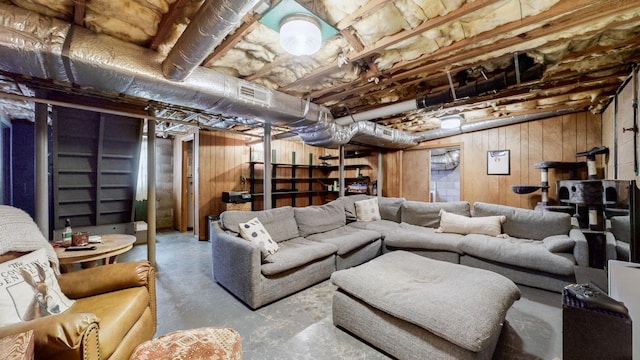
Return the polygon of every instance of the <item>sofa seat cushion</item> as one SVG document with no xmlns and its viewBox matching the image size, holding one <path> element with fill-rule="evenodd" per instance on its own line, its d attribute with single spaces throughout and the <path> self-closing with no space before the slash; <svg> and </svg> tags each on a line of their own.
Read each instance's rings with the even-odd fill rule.
<svg viewBox="0 0 640 360">
<path fill-rule="evenodd" d="M 330 280 L 343 291 L 386 313 L 427 330 L 440 337 L 463 348 L 477 352 L 488 346 L 496 331 L 499 331 L 506 312 L 516 300 L 520 298 L 520 291 L 512 281 L 501 275 L 488 271 L 430 259 L 404 251 L 393 251 L 354 268 L 334 272 Z"/>
<path fill-rule="evenodd" d="M 437 228 L 440 223 L 440 210 L 443 209 L 447 212 L 459 215 L 470 217 L 471 215 L 469 203 L 465 201 L 451 202 L 436 202 L 406 201 L 402 203 L 401 216 L 401 222 L 419 226 Z"/>
<path fill-rule="evenodd" d="M 239 234 L 239 224 L 248 222 L 255 217 L 259 220 L 274 241 L 279 242 L 298 237 L 300 236 L 297 224 L 294 215 L 294 209 L 290 206 L 284 206 L 282 207 L 259 211 L 244 211 L 232 210 L 223 212 L 220 217 L 220 222 L 224 230 L 230 231 L 234 234 Z"/>
<path fill-rule="evenodd" d="M 402 249 L 412 249 L 455 252 L 461 254 L 463 252 L 458 248 L 458 244 L 464 235 L 453 233 L 440 233 L 434 228 L 413 225 L 406 223 L 401 223 L 399 227 L 387 235 L 384 240 L 387 247 Z"/>
<path fill-rule="evenodd" d="M 313 234 L 320 233 L 336 229 L 342 226 L 346 225 L 346 217 L 343 203 L 337 200 L 326 204 L 317 206 L 296 207 L 294 210 L 295 219 L 299 230 L 300 236 L 305 237 Z"/>
<path fill-rule="evenodd" d="M 271 255 L 266 258 L 266 263 L 262 264 L 261 271 L 263 274 L 268 276 L 277 274 L 327 257 L 336 253 L 337 247 L 332 244 L 313 241 L 300 237 L 279 243 L 279 249 L 276 253 Z"/>
<path fill-rule="evenodd" d="M 400 224 L 396 222 L 388 220 L 381 220 L 368 222 L 358 221 L 350 223 L 347 225 L 358 229 L 369 230 L 377 232 L 381 235 L 383 239 L 390 233 L 395 231 L 400 228 Z"/>
<path fill-rule="evenodd" d="M 376 241 L 381 237 L 380 233 L 374 231 L 359 229 L 349 226 L 343 226 L 336 229 L 321 233 L 314 234 L 307 237 L 307 239 L 315 241 L 334 245 L 337 249 L 337 255 L 341 256 Z"/>
<path fill-rule="evenodd" d="M 99 320 L 99 327 L 100 349 L 101 355 L 105 358 L 110 357 L 123 340 L 127 333 L 142 316 L 145 311 L 148 307 L 150 302 L 149 293 L 145 287 L 135 287 L 89 297 L 77 299 L 68 311 L 75 313 L 92 313 L 96 315 Z M 152 335 L 152 331 L 150 328 L 150 336 Z"/>
<path fill-rule="evenodd" d="M 523 239 L 512 237 L 506 238 L 499 238 L 485 235 L 475 234 L 470 234 L 464 236 L 460 241 L 458 246 L 464 253 L 475 257 L 530 269 L 563 275 L 570 275 L 574 274 L 575 259 L 570 253 L 553 253 L 549 251 L 542 241 L 527 239 Z"/>
</svg>

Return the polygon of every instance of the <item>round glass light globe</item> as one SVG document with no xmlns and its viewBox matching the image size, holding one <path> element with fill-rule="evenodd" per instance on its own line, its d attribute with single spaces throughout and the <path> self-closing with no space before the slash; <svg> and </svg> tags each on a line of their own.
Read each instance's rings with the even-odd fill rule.
<svg viewBox="0 0 640 360">
<path fill-rule="evenodd" d="M 321 47 L 322 37 L 320 27 L 318 21 L 312 17 L 304 15 L 294 15 L 283 19 L 280 25 L 280 44 L 289 53 L 296 56 L 307 55 L 311 55 L 318 51 Z"/>
</svg>

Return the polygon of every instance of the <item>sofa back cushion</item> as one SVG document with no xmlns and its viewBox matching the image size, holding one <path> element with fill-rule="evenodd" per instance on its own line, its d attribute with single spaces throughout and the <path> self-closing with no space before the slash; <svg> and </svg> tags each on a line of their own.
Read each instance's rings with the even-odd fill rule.
<svg viewBox="0 0 640 360">
<path fill-rule="evenodd" d="M 470 209 L 470 205 L 467 201 L 449 202 L 432 202 L 410 201 L 404 201 L 401 207 L 401 220 L 402 222 L 420 226 L 435 228 L 439 227 L 440 221 L 440 210 L 443 209 L 447 212 L 464 216 L 471 217 Z"/>
<path fill-rule="evenodd" d="M 240 223 L 245 223 L 256 217 L 263 225 L 274 241 L 280 242 L 301 236 L 300 235 L 294 216 L 294 212 L 292 206 L 285 206 L 277 208 L 259 211 L 240 211 L 232 210 L 223 212 L 220 218 L 223 229 L 238 233 Z"/>
<path fill-rule="evenodd" d="M 305 237 L 312 234 L 329 231 L 346 225 L 346 219 L 343 202 L 336 200 L 324 205 L 316 206 L 298 207 L 294 208 L 295 219 L 298 227 L 300 236 Z"/>
<path fill-rule="evenodd" d="M 355 205 L 355 202 L 372 198 L 373 197 L 365 194 L 354 194 L 356 195 L 343 196 L 334 201 L 342 204 L 344 208 L 344 212 L 346 217 L 346 221 L 349 222 L 357 221 L 357 217 Z"/>
<path fill-rule="evenodd" d="M 624 242 L 629 243 L 630 233 L 630 216 L 614 216 L 610 218 L 611 227 L 610 225 L 611 230 L 616 240 Z"/>
<path fill-rule="evenodd" d="M 541 240 L 549 236 L 568 234 L 571 228 L 571 218 L 569 214 L 565 213 L 546 211 L 541 211 L 525 209 L 502 205 L 476 202 L 473 208 L 473 216 L 486 216 L 505 215 L 507 219 L 503 226 L 504 233 L 510 236 L 525 239 Z"/>
<path fill-rule="evenodd" d="M 382 220 L 386 220 L 393 221 L 399 223 L 401 222 L 401 211 L 402 205 L 405 201 L 405 198 L 385 197 L 378 197 L 378 203 L 379 209 Z"/>
</svg>

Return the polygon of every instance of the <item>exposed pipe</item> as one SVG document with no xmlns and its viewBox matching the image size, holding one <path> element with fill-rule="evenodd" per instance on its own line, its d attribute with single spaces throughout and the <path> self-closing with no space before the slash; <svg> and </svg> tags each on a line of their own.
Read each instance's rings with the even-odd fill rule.
<svg viewBox="0 0 640 360">
<path fill-rule="evenodd" d="M 271 165 L 273 161 L 272 157 L 271 134 L 271 125 L 267 123 L 264 127 L 263 148 L 264 157 L 263 168 L 263 209 L 266 210 L 271 209 L 273 205 L 272 202 L 272 178 L 273 176 L 272 171 L 273 167 Z"/>
<path fill-rule="evenodd" d="M 522 81 L 529 81 L 541 78 L 543 73 L 543 66 L 539 64 L 535 65 L 530 61 L 520 61 L 517 67 L 521 67 L 529 66 L 525 69 L 520 69 L 516 72 L 505 72 L 499 73 L 489 79 L 469 82 L 468 84 L 461 85 L 456 89 L 453 88 L 450 74 L 447 75 L 450 81 L 451 88 L 429 94 L 419 97 L 414 100 L 409 100 L 379 108 L 341 117 L 334 120 L 337 124 L 344 125 L 354 122 L 378 119 L 387 116 L 420 109 L 439 107 L 447 103 L 453 102 L 459 99 L 476 96 L 505 89 L 509 86 L 514 85 L 519 83 L 518 76 L 520 76 Z"/>
<path fill-rule="evenodd" d="M 282 125 L 296 120 L 298 125 L 311 124 L 320 112 L 330 112 L 324 107 L 311 103 L 306 118 L 302 117 L 305 103 L 302 99 L 279 92 L 203 67 L 196 67 L 190 77 L 181 83 L 167 80 L 161 72 L 162 56 L 155 51 L 106 36 L 96 34 L 85 28 L 76 28 L 69 42 L 67 61 L 77 85 L 109 91 L 151 100 L 160 99 L 164 102 L 228 116 L 255 119 Z M 69 24 L 43 16 L 39 16 L 17 7 L 0 3 L 0 30 L 12 36 L 0 37 L 0 70 L 56 81 L 69 82 L 62 59 L 62 48 L 69 33 Z M 240 93 L 244 89 L 249 90 L 249 96 Z M 258 93 L 260 97 L 250 95 Z"/>
<path fill-rule="evenodd" d="M 0 70 L 56 81 L 67 82 L 72 77 L 77 85 L 104 90 L 151 100 L 161 99 L 165 102 L 227 116 L 251 119 L 269 124 L 289 126 L 306 144 L 331 148 L 353 142 L 386 148 L 405 148 L 443 133 L 439 131 L 415 135 L 364 120 L 385 116 L 431 106 L 439 106 L 450 100 L 451 94 L 447 89 L 441 94 L 430 94 L 420 98 L 391 105 L 379 109 L 333 120 L 328 108 L 209 69 L 196 66 L 191 76 L 181 82 L 168 81 L 161 72 L 163 58 L 157 52 L 110 37 L 96 34 L 84 28 L 78 27 L 72 32 L 68 23 L 38 15 L 17 7 L 0 3 L 0 30 L 12 35 L 0 38 Z M 456 89 L 458 96 L 463 97 L 503 88 L 508 84 L 515 81 L 515 74 L 501 74 L 486 81 L 472 82 Z M 525 73 L 537 74 L 534 68 Z"/>
<path fill-rule="evenodd" d="M 221 128 L 200 124 L 195 124 L 187 121 L 140 114 L 127 111 L 114 110 L 92 106 L 72 103 L 56 100 L 52 100 L 44 98 L 32 97 L 22 95 L 7 93 L 3 91 L 0 91 L 0 98 L 29 101 L 39 104 L 52 105 L 76 109 L 98 112 L 115 115 L 141 119 L 150 119 L 159 122 L 166 122 L 189 126 L 196 126 L 202 129 L 216 131 L 228 132 L 249 137 L 263 138 L 259 135 L 258 135 Z"/>
<path fill-rule="evenodd" d="M 166 78 L 175 81 L 181 81 L 189 76 L 237 25 L 261 0 L 207 0 L 200 8 L 169 53 L 162 64 L 162 71 Z"/>
<path fill-rule="evenodd" d="M 363 112 L 350 115 L 338 118 L 334 120 L 335 123 L 341 125 L 348 125 L 349 123 L 361 121 L 370 120 L 382 117 L 396 114 L 411 111 L 418 109 L 416 104 L 416 100 L 408 100 L 372 110 L 364 111 Z"/>
<path fill-rule="evenodd" d="M 156 218 L 156 171 L 156 138 L 155 134 L 156 122 L 153 120 L 147 120 L 147 130 L 148 134 L 147 139 L 147 166 L 148 170 L 147 181 L 147 221 L 148 225 L 147 232 L 147 258 L 153 267 L 158 269 L 156 259 L 156 229 L 157 225 Z M 150 110 L 150 113 L 155 115 L 154 110 Z"/>
<path fill-rule="evenodd" d="M 538 113 L 518 115 L 496 119 L 465 123 L 458 129 L 449 129 L 445 130 L 441 129 L 437 130 L 432 130 L 414 134 L 414 141 L 421 142 L 431 140 L 467 133 L 501 127 L 531 121 L 557 116 L 559 116 L 578 111 L 577 109 L 573 108 L 548 111 Z"/>
<path fill-rule="evenodd" d="M 634 63 L 632 70 L 633 94 L 633 135 L 634 157 L 634 172 L 637 177 L 639 174 L 638 151 L 638 130 L 639 132 L 638 123 L 638 65 Z"/>
<path fill-rule="evenodd" d="M 41 232 L 45 238 L 50 239 L 49 209 L 48 184 L 48 109 L 48 105 L 44 104 L 36 104 L 35 107 L 35 166 L 35 179 L 36 183 L 35 190 L 35 219 Z"/>
</svg>

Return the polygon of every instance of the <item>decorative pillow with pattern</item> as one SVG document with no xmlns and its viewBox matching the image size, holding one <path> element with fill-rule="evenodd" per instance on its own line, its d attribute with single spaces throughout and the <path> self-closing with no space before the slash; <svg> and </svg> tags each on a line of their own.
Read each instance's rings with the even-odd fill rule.
<svg viewBox="0 0 640 360">
<path fill-rule="evenodd" d="M 443 208 L 440 211 L 440 227 L 435 231 L 443 233 L 472 234 L 481 234 L 498 237 L 507 237 L 507 235 L 502 233 L 502 225 L 506 220 L 506 216 L 493 216 L 471 217 L 446 212 Z"/>
<path fill-rule="evenodd" d="M 67 310 L 74 302 L 66 297 L 61 291 L 53 270 L 50 266 L 45 249 L 43 248 L 0 264 L 0 327 L 11 324 L 32 320 L 41 317 L 61 313 Z"/>
<path fill-rule="evenodd" d="M 357 221 L 364 221 L 364 222 L 381 220 L 381 216 L 379 210 L 378 201 L 377 197 L 365 200 L 357 201 L 353 204 L 355 205 Z"/>
<path fill-rule="evenodd" d="M 275 253 L 279 248 L 278 243 L 274 241 L 263 225 L 257 217 L 254 218 L 244 223 L 239 223 L 239 231 L 242 238 L 256 244 L 260 247 L 263 257 L 266 257 Z"/>
</svg>

